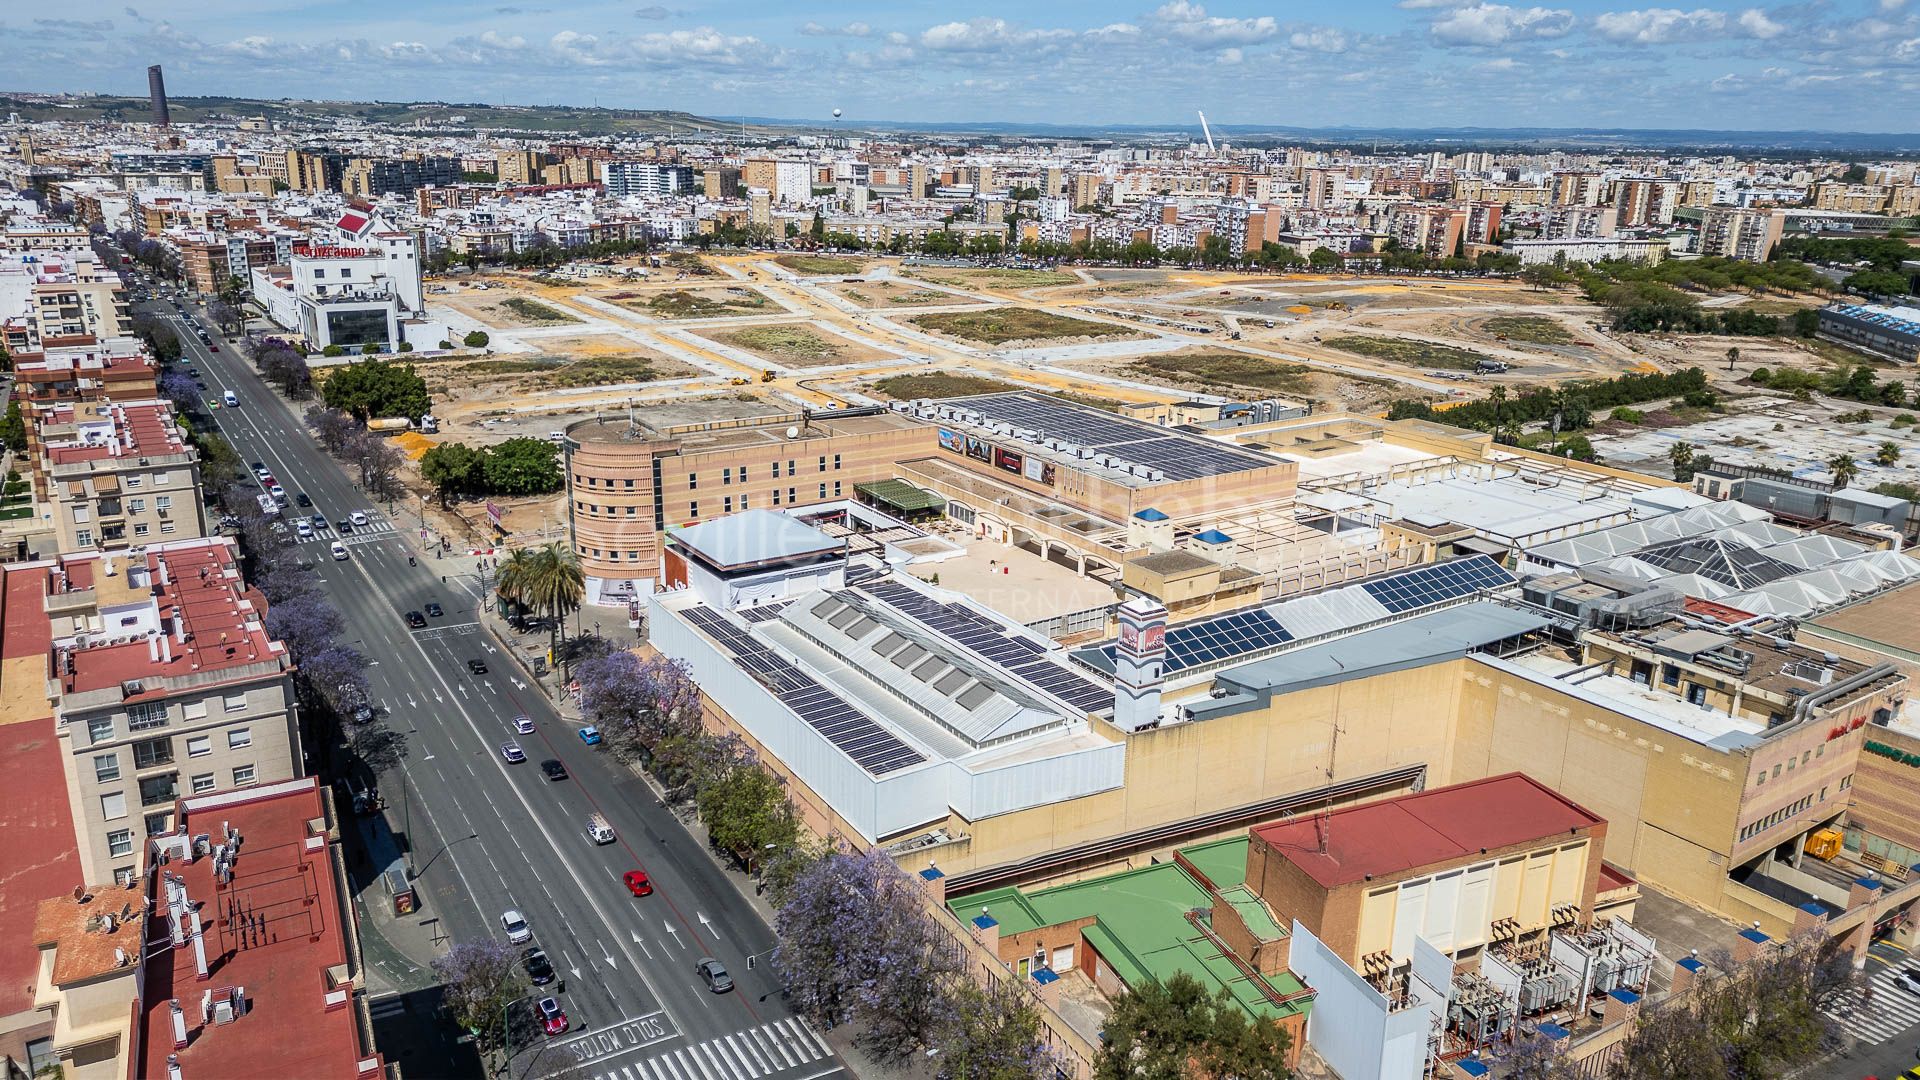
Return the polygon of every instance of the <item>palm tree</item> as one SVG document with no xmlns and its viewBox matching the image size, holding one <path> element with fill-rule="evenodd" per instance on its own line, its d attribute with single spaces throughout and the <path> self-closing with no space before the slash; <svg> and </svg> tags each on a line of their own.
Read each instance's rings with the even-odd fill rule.
<svg viewBox="0 0 1920 1080">
<path fill-rule="evenodd" d="M 1826 464 L 1833 477 L 1834 488 L 1838 489 L 1847 487 L 1858 472 L 1858 466 L 1853 456 L 1842 453 L 1828 460 Z"/>
<path fill-rule="evenodd" d="M 1883 466 L 1890 467 L 1897 463 L 1900 458 L 1902 451 L 1898 443 L 1891 441 L 1885 441 L 1879 445 L 1876 454 L 1876 462 Z"/>
<path fill-rule="evenodd" d="M 534 607 L 531 597 L 531 583 L 534 576 L 535 562 L 533 555 L 525 549 L 514 549 L 499 565 L 494 589 L 500 598 L 523 608 Z"/>
<path fill-rule="evenodd" d="M 1669 449 L 1669 456 L 1676 480 L 1690 480 L 1692 476 L 1692 465 L 1694 457 L 1694 449 L 1689 442 L 1678 441 Z"/>
<path fill-rule="evenodd" d="M 566 613 L 577 611 L 584 596 L 584 574 L 575 554 L 567 543 L 555 541 L 530 554 L 525 591 L 528 601 L 534 609 L 546 613 L 553 621 L 553 643 L 557 647 L 560 628 Z"/>
</svg>

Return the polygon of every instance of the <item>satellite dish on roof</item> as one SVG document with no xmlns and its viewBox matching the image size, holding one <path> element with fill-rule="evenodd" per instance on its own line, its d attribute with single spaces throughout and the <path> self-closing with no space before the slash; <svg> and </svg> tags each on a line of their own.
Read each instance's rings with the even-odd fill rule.
<svg viewBox="0 0 1920 1080">
<path fill-rule="evenodd" d="M 789 426 L 786 430 L 786 438 L 790 440 L 797 439 L 800 434 L 800 430 L 798 426 Z"/>
</svg>

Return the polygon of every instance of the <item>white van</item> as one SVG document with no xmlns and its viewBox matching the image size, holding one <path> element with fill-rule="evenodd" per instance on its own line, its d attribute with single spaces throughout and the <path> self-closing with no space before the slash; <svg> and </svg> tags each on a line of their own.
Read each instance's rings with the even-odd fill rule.
<svg viewBox="0 0 1920 1080">
<path fill-rule="evenodd" d="M 224 405 L 229 408 L 237 408 L 239 403 L 235 392 L 231 390 L 226 390 L 223 395 Z"/>
<path fill-rule="evenodd" d="M 331 544 L 330 551 L 333 559 L 337 561 L 345 561 L 349 559 L 349 555 L 348 550 L 345 545 L 337 541 Z"/>
<path fill-rule="evenodd" d="M 586 834 L 593 843 L 597 845 L 609 844 L 616 840 L 615 832 L 610 824 L 601 813 L 596 812 L 589 815 L 586 820 Z"/>
</svg>

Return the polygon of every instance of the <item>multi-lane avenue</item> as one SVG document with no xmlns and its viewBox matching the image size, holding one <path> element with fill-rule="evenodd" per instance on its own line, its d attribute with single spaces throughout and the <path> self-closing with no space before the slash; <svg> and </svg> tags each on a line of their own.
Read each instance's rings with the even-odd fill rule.
<svg viewBox="0 0 1920 1080">
<path fill-rule="evenodd" d="M 184 351 L 203 372 L 208 400 L 232 390 L 240 405 L 211 411 L 221 433 L 245 463 L 261 462 L 290 494 L 305 493 L 315 506 L 286 513 L 322 514 L 330 523 L 362 511 L 370 523 L 342 537 L 330 526 L 299 543 L 347 625 L 344 636 L 369 657 L 371 697 L 389 725 L 408 739 L 405 763 L 382 778 L 395 830 L 408 830 L 423 918 L 437 918 L 455 942 L 488 935 L 504 938 L 502 912 L 520 911 L 557 970 L 556 996 L 571 1022 L 569 1033 L 543 1041 L 570 1053 L 584 1075 L 625 1080 L 815 1080 L 844 1070 L 825 1042 L 773 994 L 765 957 L 774 942 L 763 920 L 679 822 L 630 771 L 582 739 L 479 622 L 474 591 L 443 564 L 421 556 L 413 529 L 398 526 L 315 444 L 291 405 L 273 393 L 236 349 L 216 336 L 217 354 L 198 341 L 197 327 L 163 303 L 144 306 L 176 327 Z M 712 993 L 694 967 L 702 956 L 719 959 L 739 983 L 734 993 Z M 639 868 L 657 887 L 652 896 L 631 897 L 622 875 Z M 604 815 L 618 839 L 597 845 L 585 833 L 592 813 Z M 411 631 L 402 616 L 433 601 L 445 612 Z M 549 781 L 540 764 L 549 759 L 564 763 L 568 779 Z M 500 747 L 513 740 L 524 750 L 526 762 L 509 764 Z M 336 539 L 348 549 L 345 561 L 329 557 Z M 519 716 L 532 719 L 532 733 L 513 731 Z"/>
</svg>

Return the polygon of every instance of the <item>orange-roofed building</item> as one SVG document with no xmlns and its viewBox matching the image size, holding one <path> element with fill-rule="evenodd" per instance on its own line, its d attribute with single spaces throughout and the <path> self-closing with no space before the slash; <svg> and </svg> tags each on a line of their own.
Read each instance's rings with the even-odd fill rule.
<svg viewBox="0 0 1920 1080">
<path fill-rule="evenodd" d="M 71 345 L 45 349 L 37 354 L 13 354 L 16 394 L 24 403 L 48 403 L 60 401 L 139 400 L 155 397 L 157 385 L 157 365 L 151 354 L 134 338 L 117 337 L 95 344 Z"/>
<path fill-rule="evenodd" d="M 126 401 L 82 401 L 33 406 L 30 425 L 35 495 L 51 503 L 59 552 L 124 549 L 170 540 L 196 538 L 205 534 L 197 452 L 185 439 L 169 402 L 157 399 Z"/>
<path fill-rule="evenodd" d="M 154 903 L 131 1069 L 127 1075 L 165 1079 L 174 1065 L 183 1080 L 240 1080 L 265 1076 L 336 1080 L 381 1076 L 386 1062 L 370 1040 L 359 948 L 335 813 L 325 790 L 309 777 L 178 802 L 176 832 L 153 843 L 167 858 L 148 875 Z"/>
<path fill-rule="evenodd" d="M 140 876 L 143 839 L 173 832 L 173 803 L 179 794 L 206 794 L 301 776 L 302 759 L 290 653 L 265 630 L 266 601 L 242 582 L 235 546 L 223 537 L 153 544 L 138 553 L 93 553 L 7 566 L 0 594 L 0 716 L 52 716 L 72 824 L 66 835 L 78 847 L 81 873 L 72 881 L 127 883 Z"/>
</svg>

